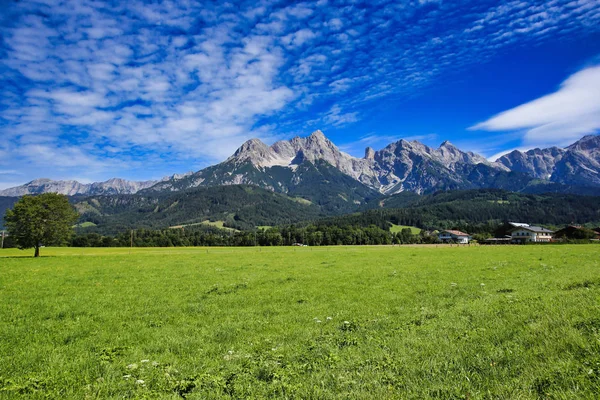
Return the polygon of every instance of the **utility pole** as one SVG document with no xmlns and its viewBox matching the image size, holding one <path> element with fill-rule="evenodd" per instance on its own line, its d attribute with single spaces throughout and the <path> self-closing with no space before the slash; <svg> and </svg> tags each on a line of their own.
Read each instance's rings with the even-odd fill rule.
<svg viewBox="0 0 600 400">
<path fill-rule="evenodd" d="M 5 232 L 3 229 L 1 237 L 1 242 L 0 249 L 3 249 L 5 236 Z"/>
</svg>

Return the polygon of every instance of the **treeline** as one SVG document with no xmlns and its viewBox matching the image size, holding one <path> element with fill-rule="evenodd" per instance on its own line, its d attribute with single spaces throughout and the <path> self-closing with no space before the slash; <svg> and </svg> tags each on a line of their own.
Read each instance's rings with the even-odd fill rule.
<svg viewBox="0 0 600 400">
<path fill-rule="evenodd" d="M 111 196 L 99 196 L 78 201 L 74 203 L 82 215 L 80 222 L 93 225 L 79 231 L 110 235 L 131 229 L 163 230 L 173 226 L 198 224 L 204 221 L 222 221 L 224 226 L 242 231 L 254 231 L 257 226 L 302 226 L 317 225 L 321 231 L 323 226 L 354 227 L 369 227 L 373 225 L 387 231 L 390 223 L 406 226 L 413 226 L 427 230 L 458 229 L 469 233 L 492 234 L 497 226 L 507 221 L 513 221 L 557 227 L 572 224 L 600 223 L 600 197 L 570 195 L 566 194 L 546 194 L 540 195 L 517 193 L 496 189 L 441 192 L 423 196 L 412 193 L 401 193 L 363 206 L 377 208 L 353 214 L 327 218 L 319 209 L 319 205 L 297 198 L 288 197 L 251 186 L 229 186 L 192 189 L 184 192 Z"/>
<path fill-rule="evenodd" d="M 312 246 L 339 245 L 375 245 L 400 244 L 438 243 L 437 235 L 430 235 L 425 232 L 417 235 L 412 233 L 411 229 L 405 229 L 400 232 L 394 233 L 376 226 L 362 227 L 345 227 L 309 225 L 301 228 L 296 226 L 278 227 L 253 231 L 237 231 L 218 229 L 193 230 L 189 229 L 176 229 L 154 230 L 142 229 L 120 233 L 115 236 L 106 236 L 96 233 L 78 234 L 71 239 L 71 247 L 168 247 L 191 246 L 287 246 L 295 244 L 302 244 Z"/>
<path fill-rule="evenodd" d="M 548 227 L 560 227 L 570 224 L 589 224 L 595 226 L 600 222 L 600 197 L 555 194 L 531 195 L 491 189 L 464 191 L 442 192 L 422 197 L 405 208 L 372 210 L 338 217 L 332 217 L 317 221 L 321 225 L 337 226 L 343 228 L 347 226 L 366 226 L 375 225 L 385 230 L 390 222 L 398 225 L 413 226 L 428 230 L 457 229 L 471 234 L 494 235 L 498 234 L 498 228 L 508 221 L 544 225 Z"/>
</svg>

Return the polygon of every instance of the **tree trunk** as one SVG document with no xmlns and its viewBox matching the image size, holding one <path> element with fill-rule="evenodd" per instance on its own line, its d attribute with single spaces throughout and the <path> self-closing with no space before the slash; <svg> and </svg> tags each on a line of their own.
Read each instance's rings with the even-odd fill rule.
<svg viewBox="0 0 600 400">
<path fill-rule="evenodd" d="M 34 257 L 39 257 L 40 253 L 39 248 L 39 246 L 35 246 L 35 250 Z"/>
</svg>

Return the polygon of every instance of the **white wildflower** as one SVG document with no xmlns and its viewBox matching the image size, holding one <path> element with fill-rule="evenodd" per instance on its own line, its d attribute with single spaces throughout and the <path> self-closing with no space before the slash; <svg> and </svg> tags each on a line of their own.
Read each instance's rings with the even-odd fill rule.
<svg viewBox="0 0 600 400">
<path fill-rule="evenodd" d="M 132 370 L 134 370 L 138 368 L 138 365 L 135 363 L 127 365 L 127 367 L 125 368 Z"/>
<path fill-rule="evenodd" d="M 139 385 L 144 385 L 145 383 L 145 381 L 140 379 L 137 379 L 135 383 Z"/>
<path fill-rule="evenodd" d="M 145 359 L 140 361 L 142 362 L 140 363 L 147 363 L 151 360 Z"/>
</svg>

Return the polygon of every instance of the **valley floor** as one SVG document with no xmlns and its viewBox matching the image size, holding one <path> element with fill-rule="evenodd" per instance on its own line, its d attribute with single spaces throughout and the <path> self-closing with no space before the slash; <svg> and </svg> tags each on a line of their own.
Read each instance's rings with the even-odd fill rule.
<svg viewBox="0 0 600 400">
<path fill-rule="evenodd" d="M 30 258 L 32 251 L 0 250 L 0 398 L 283 398 L 324 399 L 335 398 L 478 399 L 595 398 L 600 391 L 600 245 L 559 245 L 555 246 L 370 247 L 176 248 L 43 248 L 41 259 Z"/>
</svg>

